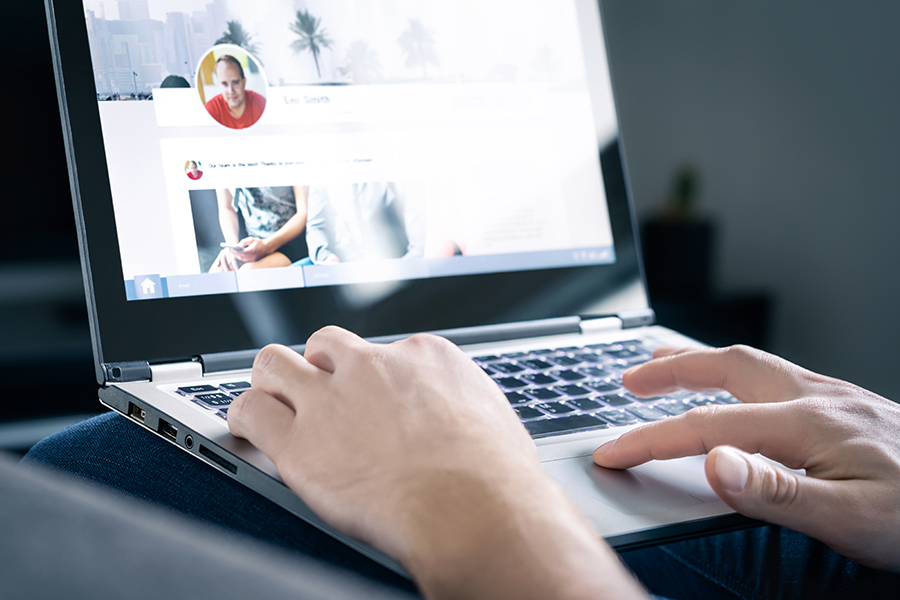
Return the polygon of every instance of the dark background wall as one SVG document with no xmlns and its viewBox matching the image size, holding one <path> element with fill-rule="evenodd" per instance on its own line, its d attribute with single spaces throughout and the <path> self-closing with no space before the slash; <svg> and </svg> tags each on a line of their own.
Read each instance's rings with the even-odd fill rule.
<svg viewBox="0 0 900 600">
<path fill-rule="evenodd" d="M 731 290 L 766 289 L 774 295 L 770 349 L 816 370 L 848 379 L 900 400 L 900 380 L 894 366 L 900 334 L 900 247 L 897 230 L 900 225 L 900 91 L 900 4 L 893 2 L 792 1 L 760 0 L 754 2 L 638 0 L 609 0 L 603 6 L 636 207 L 640 217 L 652 213 L 669 188 L 674 170 L 690 162 L 701 174 L 700 205 L 720 226 L 715 268 L 720 287 Z"/>
<path fill-rule="evenodd" d="M 900 130 L 900 36 L 896 35 L 900 4 L 891 2 L 849 3 L 836 0 L 729 2 L 721 0 L 610 0 L 603 5 L 636 208 L 641 218 L 654 214 L 679 166 L 689 164 L 700 174 L 700 211 L 718 224 L 718 246 L 714 256 L 717 287 L 727 291 L 764 290 L 774 298 L 770 348 L 811 368 L 845 378 L 900 399 L 900 381 L 893 368 L 900 323 L 896 316 L 900 287 L 896 264 L 900 256 L 895 230 L 900 222 L 898 167 Z M 5 21 L 17 59 L 7 66 L 18 94 L 3 94 L 5 158 L 3 162 L 4 251 L 0 255 L 0 371 L 7 389 L 0 421 L 47 412 L 35 407 L 38 396 L 55 411 L 82 412 L 96 408 L 65 163 L 41 0 L 24 0 L 4 6 Z M 35 382 L 51 385 L 51 393 L 34 393 Z M 50 377 L 47 364 L 76 387 Z"/>
</svg>

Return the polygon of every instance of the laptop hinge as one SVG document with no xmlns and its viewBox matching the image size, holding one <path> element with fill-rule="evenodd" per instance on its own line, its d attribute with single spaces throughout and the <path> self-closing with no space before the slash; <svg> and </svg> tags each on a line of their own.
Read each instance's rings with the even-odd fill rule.
<svg viewBox="0 0 900 600">
<path fill-rule="evenodd" d="M 203 377 L 203 365 L 197 361 L 183 361 L 179 362 L 159 364 L 150 366 L 152 376 L 151 379 L 154 383 L 162 383 L 195 380 L 199 379 Z"/>
<path fill-rule="evenodd" d="M 581 317 L 574 316 L 551 319 L 538 320 L 454 329 L 437 330 L 430 333 L 444 337 L 459 345 L 465 345 L 503 341 L 516 339 L 580 333 Z M 380 342 L 388 342 L 408 336 L 391 336 L 380 338 L 372 338 L 371 341 Z"/>
<path fill-rule="evenodd" d="M 202 378 L 203 370 L 201 363 L 194 361 L 183 361 L 163 364 L 151 365 L 146 361 L 134 361 L 132 362 L 106 363 L 102 365 L 106 383 L 120 383 L 142 381 L 150 381 L 162 383 L 169 381 L 176 381 Z"/>
<path fill-rule="evenodd" d="M 151 376 L 150 364 L 146 361 L 134 361 L 128 362 L 106 363 L 102 364 L 102 368 L 105 382 L 110 383 L 150 380 Z"/>
<path fill-rule="evenodd" d="M 608 331 L 614 331 L 621 330 L 623 327 L 621 319 L 617 317 L 604 317 L 600 318 L 584 318 L 580 324 L 581 334 L 587 334 Z"/>
<path fill-rule="evenodd" d="M 576 316 L 541 320 L 454 329 L 438 330 L 429 332 L 447 338 L 459 345 L 493 342 L 523 338 L 568 334 L 581 332 L 581 318 Z M 218 372 L 250 368 L 258 350 L 245 350 L 212 354 L 204 354 L 199 357 L 203 365 L 203 371 L 208 374 Z M 371 342 L 380 343 L 388 343 L 409 337 L 410 333 L 397 335 L 366 338 Z M 303 344 L 290 347 L 301 353 L 305 350 Z"/>
<path fill-rule="evenodd" d="M 631 311 L 627 311 L 617 314 L 618 318 L 622 320 L 622 325 L 624 329 L 653 325 L 656 321 L 655 316 L 655 312 L 650 308 Z"/>
</svg>

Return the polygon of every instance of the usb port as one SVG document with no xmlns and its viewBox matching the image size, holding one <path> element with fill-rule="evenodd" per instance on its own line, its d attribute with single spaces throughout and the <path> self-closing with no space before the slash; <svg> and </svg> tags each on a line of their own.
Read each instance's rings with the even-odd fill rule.
<svg viewBox="0 0 900 600">
<path fill-rule="evenodd" d="M 176 441 L 177 437 L 177 428 L 170 424 L 166 421 L 162 419 L 159 420 L 158 432 L 164 436 L 172 440 L 172 441 Z"/>
<path fill-rule="evenodd" d="M 128 416 L 132 418 L 141 423 L 145 422 L 146 414 L 144 409 L 130 402 L 128 409 Z"/>
</svg>

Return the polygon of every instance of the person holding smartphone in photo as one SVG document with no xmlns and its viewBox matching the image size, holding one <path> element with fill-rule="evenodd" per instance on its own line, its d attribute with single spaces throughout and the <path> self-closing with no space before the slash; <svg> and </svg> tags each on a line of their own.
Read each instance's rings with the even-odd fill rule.
<svg viewBox="0 0 900 600">
<path fill-rule="evenodd" d="M 308 255 L 303 234 L 306 226 L 308 186 L 281 186 L 248 188 L 216 189 L 219 222 L 224 240 L 221 250 L 210 268 L 209 273 L 231 271 L 242 269 L 284 267 Z M 247 235 L 241 239 L 239 230 L 242 219 Z"/>
</svg>

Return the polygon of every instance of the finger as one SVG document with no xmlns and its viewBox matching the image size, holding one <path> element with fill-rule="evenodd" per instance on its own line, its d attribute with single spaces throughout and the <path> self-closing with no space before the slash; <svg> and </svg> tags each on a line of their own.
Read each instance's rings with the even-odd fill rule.
<svg viewBox="0 0 900 600">
<path fill-rule="evenodd" d="M 798 398 L 804 391 L 801 376 L 806 372 L 795 365 L 767 353 L 744 346 L 733 346 L 725 349 L 701 349 L 681 352 L 653 360 L 628 370 L 623 376 L 623 384 L 637 396 L 654 396 L 684 389 L 697 391 L 723 389 L 745 402 L 778 402 Z"/>
<path fill-rule="evenodd" d="M 694 350 L 694 348 L 677 347 L 669 346 L 661 346 L 654 351 L 653 356 L 655 358 L 659 358 L 681 354 Z"/>
<path fill-rule="evenodd" d="M 336 372 L 338 363 L 354 352 L 358 352 L 367 348 L 370 344 L 358 336 L 342 328 L 334 326 L 328 326 L 317 331 L 308 339 L 304 352 L 304 356 L 309 363 L 324 371 L 331 373 Z"/>
<path fill-rule="evenodd" d="M 238 397 L 231 405 L 228 411 L 227 424 L 232 433 L 238 437 L 246 439 L 276 463 L 290 435 L 291 425 L 296 414 L 290 407 L 272 396 L 263 392 L 251 390 Z"/>
<path fill-rule="evenodd" d="M 807 417 L 795 403 L 752 405 L 713 405 L 693 409 L 684 414 L 646 425 L 628 432 L 596 449 L 593 455 L 595 464 L 608 468 L 625 469 L 654 460 L 664 460 L 707 453 L 714 447 L 726 444 L 732 445 L 751 453 L 761 453 L 789 466 L 800 466 L 807 456 L 805 445 L 808 439 L 800 425 Z"/>
<path fill-rule="evenodd" d="M 729 446 L 721 446 L 710 451 L 706 461 L 706 474 L 711 487 L 730 507 L 747 516 L 790 528 L 824 540 L 834 537 L 835 520 L 844 518 L 853 512 L 851 494 L 847 493 L 847 482 L 824 480 L 797 474 L 775 465 L 757 456 L 753 456 Z"/>
<path fill-rule="evenodd" d="M 259 351 L 254 361 L 252 373 L 252 383 L 253 389 L 262 391 L 285 403 L 296 412 L 298 408 L 295 401 L 298 392 L 306 393 L 318 387 L 317 383 L 323 372 L 306 361 L 304 357 L 287 347 L 275 344 L 270 344 Z"/>
</svg>

